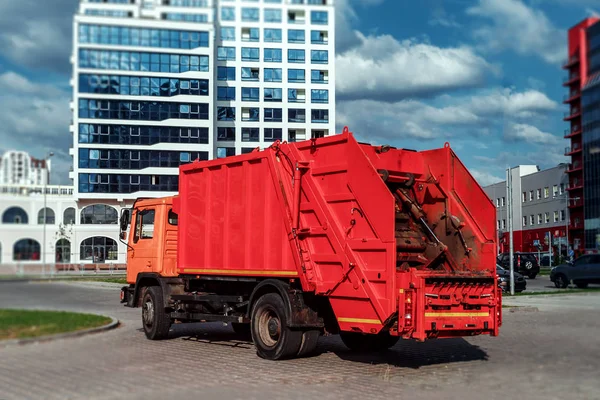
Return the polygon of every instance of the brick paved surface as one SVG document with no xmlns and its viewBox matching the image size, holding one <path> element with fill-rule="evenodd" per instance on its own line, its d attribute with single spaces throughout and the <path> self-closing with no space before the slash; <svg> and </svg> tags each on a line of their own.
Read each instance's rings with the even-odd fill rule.
<svg viewBox="0 0 600 400">
<path fill-rule="evenodd" d="M 598 371 L 600 364 L 600 321 L 597 310 L 600 306 L 600 295 L 562 296 L 566 301 L 557 307 L 557 299 L 538 296 L 539 312 L 511 312 L 505 308 L 505 321 L 499 338 L 480 337 L 432 341 L 421 343 L 402 341 L 386 354 L 357 356 L 346 349 L 337 336 L 322 338 L 319 346 L 320 354 L 314 357 L 280 362 L 270 362 L 257 358 L 253 345 L 232 334 L 230 328 L 215 324 L 174 327 L 171 340 L 156 342 L 146 340 L 141 328 L 140 309 L 128 309 L 118 304 L 118 286 L 101 287 L 54 283 L 50 284 L 0 284 L 0 307 L 46 308 L 96 312 L 113 315 L 123 321 L 123 326 L 113 331 L 77 338 L 22 346 L 0 347 L 0 399 L 152 399 L 183 398 L 216 399 L 375 399 L 382 398 L 413 399 L 504 399 L 514 397 L 529 399 L 600 399 L 600 382 Z"/>
</svg>

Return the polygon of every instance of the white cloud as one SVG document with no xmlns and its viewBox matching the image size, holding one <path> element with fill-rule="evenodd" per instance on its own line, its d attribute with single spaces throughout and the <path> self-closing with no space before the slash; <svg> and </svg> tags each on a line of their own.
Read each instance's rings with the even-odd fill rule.
<svg viewBox="0 0 600 400">
<path fill-rule="evenodd" d="M 54 158 L 52 180 L 63 183 L 68 181 L 67 173 L 71 162 L 68 150 L 72 142 L 72 136 L 69 130 L 69 122 L 71 118 L 71 113 L 68 106 L 69 100 L 69 94 L 61 91 L 52 85 L 40 84 L 29 80 L 21 75 L 10 71 L 0 74 L 0 105 L 0 150 L 4 151 L 13 149 L 27 151 L 34 157 L 41 158 L 48 150 L 57 153 Z"/>
<path fill-rule="evenodd" d="M 556 102 L 550 99 L 542 92 L 535 90 L 529 90 L 522 92 L 516 92 L 510 88 L 504 88 L 500 90 L 496 89 L 486 95 L 474 96 L 470 102 L 470 107 L 477 113 L 483 115 L 502 115 L 507 117 L 522 118 L 528 118 L 558 110 L 559 106 Z"/>
<path fill-rule="evenodd" d="M 342 99 L 368 99 L 399 100 L 403 98 L 427 96 L 458 89 L 477 87 L 484 83 L 487 75 L 496 70 L 490 64 L 467 47 L 443 48 L 424 43 L 419 43 L 414 40 L 405 40 L 400 42 L 390 35 L 366 36 L 361 33 L 356 33 L 360 44 L 337 56 L 336 61 L 336 88 L 338 96 Z"/>
<path fill-rule="evenodd" d="M 442 6 L 440 6 L 433 9 L 431 19 L 427 22 L 432 26 L 439 26 L 447 28 L 459 28 L 463 26 L 456 21 L 455 17 L 447 12 Z"/>
<path fill-rule="evenodd" d="M 512 124 L 509 129 L 504 132 L 504 138 L 509 141 L 521 141 L 535 144 L 546 145 L 558 145 L 562 139 L 550 133 L 543 132 L 536 127 L 526 124 Z"/>
<path fill-rule="evenodd" d="M 565 31 L 555 27 L 545 14 L 540 10 L 529 7 L 520 0 L 479 0 L 477 5 L 467 9 L 467 14 L 484 19 L 490 20 L 491 24 L 481 26 L 474 30 L 474 35 L 481 43 L 480 50 L 501 51 L 509 49 L 523 55 L 535 54 L 549 63 L 557 63 L 563 60 L 567 55 L 566 46 Z"/>
<path fill-rule="evenodd" d="M 482 187 L 488 186 L 500 182 L 504 180 L 504 179 L 493 174 L 476 168 L 470 168 L 469 171 L 472 175 Z"/>
<path fill-rule="evenodd" d="M 16 1 L 0 1 L 0 47 L 4 56 L 19 64 L 29 67 L 46 69 L 60 72 L 65 74 L 69 72 L 69 56 L 71 52 L 72 34 L 72 18 L 78 2 L 74 0 L 52 0 L 51 5 L 47 5 L 35 0 L 20 0 Z"/>
</svg>

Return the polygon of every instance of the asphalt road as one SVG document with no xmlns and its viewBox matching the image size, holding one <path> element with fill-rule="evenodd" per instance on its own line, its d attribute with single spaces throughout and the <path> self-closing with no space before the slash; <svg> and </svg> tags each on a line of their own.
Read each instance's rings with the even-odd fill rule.
<svg viewBox="0 0 600 400">
<path fill-rule="evenodd" d="M 345 348 L 337 336 L 322 338 L 319 345 L 320 354 L 314 357 L 280 362 L 270 362 L 257 358 L 252 344 L 242 340 L 220 324 L 176 326 L 169 341 L 149 342 L 141 331 L 140 310 L 122 307 L 118 302 L 118 287 L 114 285 L 86 285 L 79 283 L 0 284 L 0 307 L 46 308 L 103 313 L 120 318 L 123 326 L 113 331 L 77 338 L 20 346 L 0 347 L 0 399 L 163 399 L 167 398 L 236 399 L 304 399 L 308 398 L 345 399 L 494 399 L 518 398 L 535 399 L 599 399 L 600 330 L 600 294 L 519 297 L 505 300 L 509 304 L 537 306 L 538 312 L 506 307 L 500 338 L 480 337 L 423 342 L 401 341 L 389 352 L 379 355 L 355 355 Z"/>
<path fill-rule="evenodd" d="M 550 279 L 548 275 L 539 275 L 534 279 L 526 278 L 527 284 L 526 292 L 547 292 L 560 291 L 564 291 L 564 289 L 557 289 L 554 284 Z M 594 289 L 598 289 L 600 292 L 600 285 L 589 284 L 589 288 Z M 570 284 L 568 289 L 577 289 L 576 285 Z"/>
</svg>

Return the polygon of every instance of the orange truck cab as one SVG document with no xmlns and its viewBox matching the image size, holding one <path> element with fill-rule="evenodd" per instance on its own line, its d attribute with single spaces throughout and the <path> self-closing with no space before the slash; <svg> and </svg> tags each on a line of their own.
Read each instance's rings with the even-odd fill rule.
<svg viewBox="0 0 600 400">
<path fill-rule="evenodd" d="M 147 338 L 155 340 L 168 338 L 173 323 L 221 321 L 253 341 L 260 357 L 273 360 L 302 356 L 314 352 L 318 338 L 324 334 L 339 334 L 347 347 L 356 351 L 388 349 L 400 339 L 426 340 L 479 335 L 498 336 L 501 323 L 501 293 L 496 276 L 495 207 L 449 146 L 421 152 L 359 143 L 346 128 L 342 134 L 295 143 L 275 143 L 268 149 L 222 159 L 195 162 L 180 167 L 178 196 L 137 200 L 131 209 L 123 209 L 120 220 L 121 240 L 127 240 L 127 285 L 121 289 L 121 300 L 126 306 L 142 308 L 142 324 Z"/>
</svg>

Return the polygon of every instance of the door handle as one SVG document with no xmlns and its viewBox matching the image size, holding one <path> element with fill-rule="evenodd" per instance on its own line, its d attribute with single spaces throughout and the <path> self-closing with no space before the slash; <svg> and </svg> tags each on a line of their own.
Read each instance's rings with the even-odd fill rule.
<svg viewBox="0 0 600 400">
<path fill-rule="evenodd" d="M 149 268 L 151 268 L 151 263 L 152 265 L 151 261 L 147 261 L 146 267 Z"/>
</svg>

